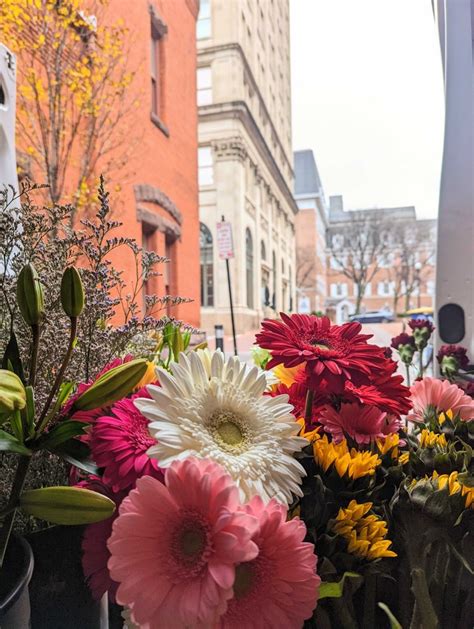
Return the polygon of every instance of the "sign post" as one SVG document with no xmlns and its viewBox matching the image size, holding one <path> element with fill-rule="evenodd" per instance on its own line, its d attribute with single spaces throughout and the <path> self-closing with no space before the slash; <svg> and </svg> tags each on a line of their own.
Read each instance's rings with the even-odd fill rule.
<svg viewBox="0 0 474 629">
<path fill-rule="evenodd" d="M 236 337 L 232 292 L 231 283 L 229 263 L 229 259 L 234 257 L 233 241 L 232 236 L 232 227 L 230 222 L 226 222 L 223 214 L 221 221 L 217 223 L 217 245 L 220 259 L 224 259 L 226 264 L 227 277 L 228 285 L 230 308 L 233 341 L 234 355 L 238 356 Z"/>
</svg>

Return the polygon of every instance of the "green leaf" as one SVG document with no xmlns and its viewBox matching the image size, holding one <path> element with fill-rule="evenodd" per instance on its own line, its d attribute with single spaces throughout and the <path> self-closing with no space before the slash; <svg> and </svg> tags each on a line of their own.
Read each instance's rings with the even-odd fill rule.
<svg viewBox="0 0 474 629">
<path fill-rule="evenodd" d="M 2 359 L 2 368 L 12 370 L 20 379 L 24 383 L 26 382 L 16 336 L 13 330 L 12 330 L 9 341 Z"/>
<path fill-rule="evenodd" d="M 401 624 L 398 621 L 389 608 L 385 603 L 379 601 L 378 606 L 378 607 L 382 609 L 385 613 L 390 621 L 390 625 L 391 629 L 403 629 Z"/>
<path fill-rule="evenodd" d="M 98 475 L 99 471 L 98 468 L 90 458 L 90 451 L 87 445 L 80 441 L 75 439 L 72 439 L 63 443 L 53 452 L 72 465 L 91 474 Z"/>
<path fill-rule="evenodd" d="M 30 455 L 33 453 L 12 435 L 0 429 L 0 451 L 11 452 L 24 455 Z"/>
<path fill-rule="evenodd" d="M 20 506 L 25 513 L 55 524 L 68 525 L 82 525 L 101 521 L 111 516 L 115 510 L 115 504 L 112 500 L 101 494 L 87 489 L 72 487 L 48 487 L 23 492 L 20 497 Z"/>
<path fill-rule="evenodd" d="M 56 426 L 38 442 L 40 449 L 54 450 L 55 449 L 64 442 L 74 437 L 84 433 L 87 423 L 81 421 L 69 420 L 65 420 Z"/>
<path fill-rule="evenodd" d="M 361 578 L 360 574 L 353 572 L 345 572 L 339 582 L 321 582 L 319 589 L 319 599 L 328 598 L 340 598 L 343 594 L 344 587 L 344 583 L 347 578 Z"/>
</svg>

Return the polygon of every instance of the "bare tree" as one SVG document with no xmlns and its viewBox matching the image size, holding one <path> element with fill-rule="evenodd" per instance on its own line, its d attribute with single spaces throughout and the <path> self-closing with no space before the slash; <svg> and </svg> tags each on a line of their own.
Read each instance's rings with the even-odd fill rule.
<svg viewBox="0 0 474 629">
<path fill-rule="evenodd" d="M 367 287 L 378 270 L 378 263 L 386 248 L 386 236 L 390 233 L 391 222 L 376 210 L 368 210 L 349 213 L 348 220 L 340 224 L 334 224 L 328 229 L 327 242 L 330 255 L 335 263 L 339 268 L 333 270 L 333 275 L 342 274 L 355 284 L 356 296 L 355 313 L 359 314 L 362 300 Z"/>
<path fill-rule="evenodd" d="M 391 254 L 391 262 L 388 266 L 388 272 L 393 288 L 393 309 L 396 313 L 400 299 L 404 300 L 404 310 L 409 310 L 411 297 L 416 291 L 420 291 L 422 283 L 430 272 L 429 267 L 433 264 L 435 255 L 435 243 L 433 238 L 430 224 L 423 221 L 418 221 L 394 225 L 390 234 L 393 250 Z"/>
<path fill-rule="evenodd" d="M 114 22 L 106 16 L 108 0 L 34 0 L 1 0 L 0 5 L 0 38 L 18 55 L 17 74 L 17 126 L 18 148 L 25 155 L 32 176 L 48 184 L 48 192 L 52 203 L 72 201 L 80 207 L 86 205 L 94 194 L 99 170 L 106 171 L 111 178 L 111 170 L 119 170 L 126 164 L 131 148 L 129 133 L 137 100 L 135 91 L 130 89 L 133 73 L 128 66 L 128 53 L 125 44 L 129 35 L 125 26 L 119 21 Z"/>
<path fill-rule="evenodd" d="M 307 248 L 299 248 L 296 253 L 296 278 L 297 288 L 314 288 L 316 281 L 316 272 L 314 264 L 314 252 L 312 252 L 310 248 L 306 247 Z"/>
</svg>

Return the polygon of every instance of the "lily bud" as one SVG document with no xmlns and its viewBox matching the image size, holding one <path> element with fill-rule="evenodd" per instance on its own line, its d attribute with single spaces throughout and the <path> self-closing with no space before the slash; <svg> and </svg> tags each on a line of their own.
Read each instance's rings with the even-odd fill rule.
<svg viewBox="0 0 474 629">
<path fill-rule="evenodd" d="M 63 274 L 61 282 L 61 302 L 63 309 L 68 316 L 72 318 L 76 318 L 82 313 L 84 306 L 84 291 L 80 275 L 75 267 L 71 266 L 66 268 Z"/>
<path fill-rule="evenodd" d="M 10 370 L 0 369 L 0 413 L 10 413 L 16 410 L 20 410 L 24 408 L 26 404 L 26 393 L 23 384 L 18 376 Z"/>
<path fill-rule="evenodd" d="M 40 324 L 44 314 L 43 290 L 36 271 L 32 264 L 27 264 L 21 269 L 17 283 L 17 300 L 20 311 L 26 323 L 31 326 Z"/>
<path fill-rule="evenodd" d="M 131 393 L 136 386 L 143 378 L 148 368 L 148 362 L 144 359 L 137 359 L 118 366 L 105 373 L 96 380 L 92 386 L 76 399 L 73 405 L 73 410 L 91 410 L 105 406 L 107 406 Z"/>
</svg>

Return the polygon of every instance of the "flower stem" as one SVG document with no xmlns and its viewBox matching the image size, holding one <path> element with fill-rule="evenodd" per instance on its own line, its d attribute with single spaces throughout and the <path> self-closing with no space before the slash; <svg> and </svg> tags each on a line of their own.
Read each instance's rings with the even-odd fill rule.
<svg viewBox="0 0 474 629">
<path fill-rule="evenodd" d="M 423 348 L 420 347 L 418 351 L 419 357 L 419 373 L 418 375 L 421 379 L 423 376 Z"/>
<path fill-rule="evenodd" d="M 47 420 L 47 412 L 56 393 L 62 383 L 63 377 L 73 351 L 76 338 L 77 328 L 77 317 L 71 317 L 70 337 L 68 347 L 60 369 L 55 380 L 37 423 L 37 434 L 40 434 L 45 427 L 45 424 Z"/>
<path fill-rule="evenodd" d="M 415 601 L 417 614 L 421 620 L 421 626 L 431 629 L 437 629 L 439 626 L 439 621 L 433 606 L 431 599 L 424 569 L 420 567 L 415 567 L 411 569 L 412 586 L 412 590 L 415 597 Z M 412 624 L 414 629 L 416 627 Z"/>
<path fill-rule="evenodd" d="M 16 506 L 23 487 L 30 462 L 30 456 L 21 456 L 19 460 L 8 503 Z M 4 560 L 6 551 L 10 537 L 16 512 L 16 507 L 7 514 L 0 531 L 0 568 L 2 567 Z"/>
<path fill-rule="evenodd" d="M 29 376 L 29 380 L 28 382 L 29 386 L 34 386 L 35 384 L 39 346 L 40 334 L 40 325 L 33 325 L 31 329 L 32 329 L 32 344 L 30 365 Z"/>
<path fill-rule="evenodd" d="M 410 373 L 410 365 L 409 363 L 405 363 L 406 373 L 406 379 L 407 385 L 409 388 L 411 384 Z"/>
<path fill-rule="evenodd" d="M 309 389 L 308 390 L 306 395 L 305 412 L 305 423 L 306 427 L 310 426 L 312 422 L 312 416 L 313 404 L 314 394 L 313 390 Z"/>
</svg>

